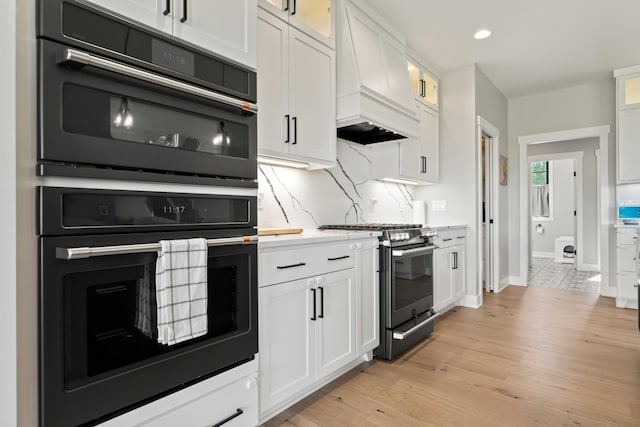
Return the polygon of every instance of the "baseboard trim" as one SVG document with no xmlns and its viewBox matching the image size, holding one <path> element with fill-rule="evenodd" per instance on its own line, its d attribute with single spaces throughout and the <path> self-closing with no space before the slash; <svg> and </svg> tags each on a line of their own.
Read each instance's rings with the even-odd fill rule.
<svg viewBox="0 0 640 427">
<path fill-rule="evenodd" d="M 553 252 L 547 252 L 537 251 L 533 251 L 532 254 L 533 257 L 541 258 L 545 258 L 554 259 L 555 257 L 555 253 Z"/>
<path fill-rule="evenodd" d="M 578 265 L 578 270 L 584 271 L 599 272 L 600 270 L 599 266 L 596 264 L 582 264 Z"/>
<path fill-rule="evenodd" d="M 507 279 L 510 285 L 521 286 L 527 286 L 527 282 L 526 278 L 524 279 L 520 276 L 509 276 L 508 279 Z"/>
<path fill-rule="evenodd" d="M 482 296 L 480 295 L 466 295 L 459 300 L 459 304 L 460 306 L 472 308 L 477 309 L 482 305 Z"/>
</svg>

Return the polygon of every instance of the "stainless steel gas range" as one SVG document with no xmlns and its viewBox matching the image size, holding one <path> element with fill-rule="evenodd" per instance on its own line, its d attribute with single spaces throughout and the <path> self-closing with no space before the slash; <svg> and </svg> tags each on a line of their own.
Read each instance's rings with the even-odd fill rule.
<svg viewBox="0 0 640 427">
<path fill-rule="evenodd" d="M 376 356 L 387 360 L 391 360 L 427 337 L 433 330 L 433 320 L 439 315 L 433 311 L 433 251 L 436 247 L 433 243 L 436 232 L 414 224 L 348 224 L 346 225 L 327 225 L 319 228 L 324 229 L 361 230 L 381 231 L 379 284 L 380 282 L 380 346 L 373 352 Z"/>
</svg>

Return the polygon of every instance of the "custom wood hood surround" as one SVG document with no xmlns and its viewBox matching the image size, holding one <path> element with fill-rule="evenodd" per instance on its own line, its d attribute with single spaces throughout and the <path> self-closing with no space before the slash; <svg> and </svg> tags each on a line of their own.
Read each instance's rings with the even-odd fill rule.
<svg viewBox="0 0 640 427">
<path fill-rule="evenodd" d="M 357 1 L 339 0 L 337 11 L 337 112 L 338 137 L 365 144 L 403 138 L 417 138 L 419 134 L 419 121 L 414 106 L 407 64 L 404 37 L 375 12 L 369 8 L 360 8 Z"/>
</svg>

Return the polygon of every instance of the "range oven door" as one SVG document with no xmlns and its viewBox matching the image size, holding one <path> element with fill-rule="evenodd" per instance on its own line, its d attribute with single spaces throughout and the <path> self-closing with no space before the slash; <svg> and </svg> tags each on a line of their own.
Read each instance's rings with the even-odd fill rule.
<svg viewBox="0 0 640 427">
<path fill-rule="evenodd" d="M 387 312 L 385 317 L 386 321 L 386 328 L 392 329 L 424 313 L 433 308 L 433 246 L 422 246 L 402 248 L 393 248 L 388 250 L 387 261 L 387 303 L 385 308 Z"/>
<path fill-rule="evenodd" d="M 91 53 L 43 39 L 38 41 L 40 58 L 38 160 L 166 173 L 247 179 L 256 179 L 257 137 L 257 115 L 247 102 L 186 82 L 168 77 Z"/>
<path fill-rule="evenodd" d="M 40 239 L 41 260 L 40 273 L 40 400 L 42 425 L 76 425 L 103 420 L 249 360 L 257 353 L 257 245 L 253 243 L 229 243 L 219 231 L 203 232 L 178 232 L 44 237 Z M 208 247 L 208 334 L 173 346 L 159 344 L 155 338 L 142 333 L 135 318 L 141 307 L 140 280 L 154 281 L 157 254 L 153 252 L 128 252 L 132 245 L 154 243 L 162 239 L 204 237 L 221 244 Z M 119 254 L 64 260 L 64 249 L 113 246 Z"/>
</svg>

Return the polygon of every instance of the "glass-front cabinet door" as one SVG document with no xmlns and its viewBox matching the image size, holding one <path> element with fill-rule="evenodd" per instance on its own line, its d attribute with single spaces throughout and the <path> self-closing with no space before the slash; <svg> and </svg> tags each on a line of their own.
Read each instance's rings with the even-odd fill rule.
<svg viewBox="0 0 640 427">
<path fill-rule="evenodd" d="M 640 74 L 633 74 L 619 79 L 619 109 L 634 108 L 640 108 Z"/>
<path fill-rule="evenodd" d="M 335 0 L 260 0 L 261 7 L 273 13 L 319 41 L 334 48 L 333 33 L 334 18 L 333 20 L 333 9 Z"/>
<path fill-rule="evenodd" d="M 423 103 L 437 110 L 439 109 L 438 96 L 438 82 L 436 78 L 416 62 L 409 58 L 408 63 L 408 68 L 412 89 L 415 97 Z"/>
</svg>

